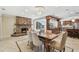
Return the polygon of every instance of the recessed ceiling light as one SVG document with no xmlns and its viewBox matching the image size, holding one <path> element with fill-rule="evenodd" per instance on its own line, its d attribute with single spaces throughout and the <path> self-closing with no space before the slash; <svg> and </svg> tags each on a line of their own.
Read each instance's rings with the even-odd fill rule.
<svg viewBox="0 0 79 59">
<path fill-rule="evenodd" d="M 28 12 L 28 9 L 25 9 L 25 12 Z"/>
<path fill-rule="evenodd" d="M 79 14 L 79 12 L 75 12 L 75 14 Z"/>
<path fill-rule="evenodd" d="M 69 11 L 69 9 L 64 9 L 67 11 Z"/>
<path fill-rule="evenodd" d="M 7 10 L 5 8 L 1 8 L 1 10 Z"/>
</svg>

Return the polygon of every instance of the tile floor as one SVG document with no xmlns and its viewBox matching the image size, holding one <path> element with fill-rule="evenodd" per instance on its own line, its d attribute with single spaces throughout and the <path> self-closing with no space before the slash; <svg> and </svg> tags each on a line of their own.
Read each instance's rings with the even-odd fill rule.
<svg viewBox="0 0 79 59">
<path fill-rule="evenodd" d="M 19 50 L 16 44 L 16 41 L 26 39 L 27 41 L 27 36 L 23 36 L 19 37 L 12 37 L 1 39 L 0 40 L 0 52 L 19 52 Z M 66 43 L 66 52 L 71 52 L 73 48 L 74 53 L 75 52 L 78 52 L 79 50 L 79 39 L 75 38 L 72 38 L 68 37 Z M 21 48 L 22 46 L 22 52 L 30 52 L 28 51 L 32 52 L 32 50 L 26 49 L 24 45 L 21 46 L 20 44 Z M 25 43 L 24 43 L 22 44 L 27 44 Z"/>
</svg>

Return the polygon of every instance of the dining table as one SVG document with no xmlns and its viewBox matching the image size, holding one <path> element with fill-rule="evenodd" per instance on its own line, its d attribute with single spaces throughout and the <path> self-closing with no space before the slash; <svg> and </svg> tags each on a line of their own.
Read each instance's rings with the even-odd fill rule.
<svg viewBox="0 0 79 59">
<path fill-rule="evenodd" d="M 59 34 L 55 34 L 51 33 L 53 34 L 43 33 L 45 34 L 39 34 L 38 36 L 41 40 L 42 38 L 42 40 L 44 44 L 44 51 L 49 52 L 50 52 L 50 42 L 54 39 L 59 36 Z"/>
</svg>

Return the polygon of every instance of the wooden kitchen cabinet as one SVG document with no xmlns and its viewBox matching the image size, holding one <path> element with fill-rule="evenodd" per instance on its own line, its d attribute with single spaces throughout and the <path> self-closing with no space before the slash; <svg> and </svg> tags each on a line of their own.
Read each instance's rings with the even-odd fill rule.
<svg viewBox="0 0 79 59">
<path fill-rule="evenodd" d="M 53 16 L 46 16 L 46 30 L 51 30 L 53 34 L 54 33 L 56 34 L 60 33 L 61 27 L 61 25 L 60 18 Z M 53 20 L 55 20 L 57 24 L 55 27 L 55 24 L 51 24 L 51 22 L 55 23 L 54 22 Z M 51 20 L 52 20 L 53 21 L 51 21 Z"/>
</svg>

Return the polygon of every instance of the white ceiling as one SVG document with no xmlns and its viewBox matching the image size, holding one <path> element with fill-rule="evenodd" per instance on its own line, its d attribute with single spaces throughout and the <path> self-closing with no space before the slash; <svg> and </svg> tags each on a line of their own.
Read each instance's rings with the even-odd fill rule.
<svg viewBox="0 0 79 59">
<path fill-rule="evenodd" d="M 36 6 L 0 6 L 0 13 L 3 14 L 13 15 L 18 16 L 22 16 L 32 18 L 32 19 L 35 18 L 41 17 L 47 15 L 54 15 L 62 18 L 66 18 L 79 16 L 79 7 L 77 6 L 44 6 L 45 9 L 42 15 L 38 15 L 36 10 L 35 7 Z M 3 10 L 2 11 L 2 9 L 3 9 Z M 5 9 L 5 10 L 4 11 L 4 9 Z"/>
</svg>

